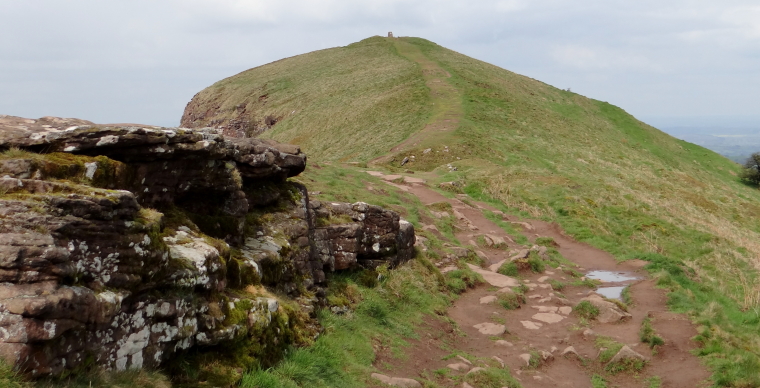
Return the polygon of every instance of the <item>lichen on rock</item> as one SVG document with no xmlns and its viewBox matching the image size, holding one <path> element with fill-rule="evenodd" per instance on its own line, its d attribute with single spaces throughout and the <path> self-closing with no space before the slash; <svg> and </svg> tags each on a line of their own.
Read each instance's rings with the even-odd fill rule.
<svg viewBox="0 0 760 388">
<path fill-rule="evenodd" d="M 30 376 L 60 375 L 92 366 L 114 369 L 172 367 L 179 354 L 205 357 L 207 351 L 217 351 L 231 365 L 244 369 L 274 362 L 287 346 L 308 343 L 317 329 L 309 316 L 325 284 L 327 272 L 357 267 L 394 266 L 412 257 L 415 229 L 394 212 L 360 202 L 352 204 L 310 201 L 305 186 L 285 180 L 305 169 L 306 157 L 298 147 L 254 139 L 229 139 L 213 128 L 197 129 L 98 125 L 82 120 L 49 117 L 36 120 L 1 115 L 0 124 L 0 204 L 0 357 Z"/>
</svg>

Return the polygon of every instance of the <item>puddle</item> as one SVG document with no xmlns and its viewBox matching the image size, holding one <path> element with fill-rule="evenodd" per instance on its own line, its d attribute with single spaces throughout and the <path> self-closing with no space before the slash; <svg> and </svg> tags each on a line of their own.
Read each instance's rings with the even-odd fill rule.
<svg viewBox="0 0 760 388">
<path fill-rule="evenodd" d="M 587 278 L 599 280 L 605 283 L 616 283 L 621 285 L 604 287 L 600 287 L 595 290 L 595 292 L 609 299 L 616 299 L 621 300 L 621 294 L 626 285 L 633 283 L 634 280 L 638 280 L 640 278 L 633 274 L 625 272 L 614 271 L 594 270 L 596 271 L 591 271 L 586 274 Z"/>
<path fill-rule="evenodd" d="M 639 278 L 631 274 L 624 272 L 618 272 L 599 270 L 594 270 L 596 271 L 591 271 L 586 274 L 587 278 L 595 279 L 607 283 L 623 282 L 640 279 Z"/>
<path fill-rule="evenodd" d="M 595 292 L 599 294 L 608 299 L 613 299 L 622 300 L 621 295 L 623 290 L 626 286 L 617 286 L 615 287 L 601 287 L 596 289 Z"/>
</svg>

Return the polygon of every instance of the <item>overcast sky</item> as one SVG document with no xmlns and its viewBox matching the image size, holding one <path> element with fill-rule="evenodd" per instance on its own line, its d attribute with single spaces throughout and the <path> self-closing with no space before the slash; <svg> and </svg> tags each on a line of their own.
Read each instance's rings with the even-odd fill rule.
<svg viewBox="0 0 760 388">
<path fill-rule="evenodd" d="M 278 59 L 320 49 L 344 45 L 390 31 L 397 35 L 422 37 L 459 52 L 584 95 L 618 105 L 643 120 L 659 127 L 687 125 L 760 126 L 760 0 L 505 0 L 501 1 L 393 0 L 244 1 L 225 0 L 0 0 L 0 113 L 35 118 L 47 115 L 82 118 L 98 122 L 133 122 L 176 127 L 185 105 L 195 93 L 223 78 Z"/>
</svg>

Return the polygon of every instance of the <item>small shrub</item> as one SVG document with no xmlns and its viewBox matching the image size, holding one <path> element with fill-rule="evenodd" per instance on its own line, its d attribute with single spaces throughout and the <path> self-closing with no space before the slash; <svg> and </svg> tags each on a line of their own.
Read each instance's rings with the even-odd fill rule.
<svg viewBox="0 0 760 388">
<path fill-rule="evenodd" d="M 510 292 L 498 293 L 497 299 L 498 303 L 503 307 L 508 310 L 513 310 L 519 308 L 524 301 L 522 294 L 518 294 Z"/>
<path fill-rule="evenodd" d="M 482 277 L 468 268 L 456 270 L 446 273 L 446 284 L 450 291 L 460 295 L 469 288 L 471 288 L 482 282 Z"/>
<path fill-rule="evenodd" d="M 564 282 L 559 281 L 555 279 L 550 279 L 547 283 L 551 285 L 553 290 L 558 291 L 559 291 L 563 290 L 566 286 Z"/>
<path fill-rule="evenodd" d="M 497 272 L 500 274 L 507 276 L 515 277 L 519 276 L 519 270 L 517 265 L 513 262 L 508 262 L 506 263 L 505 263 L 499 268 Z"/>
<path fill-rule="evenodd" d="M 751 184 L 756 185 L 760 184 L 760 152 L 756 152 L 751 155 L 744 163 L 744 169 L 740 172 L 740 177 L 743 181 Z"/>
<path fill-rule="evenodd" d="M 537 257 L 536 257 L 532 252 L 527 261 L 529 265 L 531 270 L 535 273 L 543 273 L 545 269 L 545 264 L 543 260 Z"/>
<path fill-rule="evenodd" d="M 579 316 L 586 319 L 590 320 L 594 319 L 598 316 L 600 312 L 598 308 L 588 301 L 583 301 L 576 305 L 573 309 L 573 313 L 574 312 Z"/>
</svg>

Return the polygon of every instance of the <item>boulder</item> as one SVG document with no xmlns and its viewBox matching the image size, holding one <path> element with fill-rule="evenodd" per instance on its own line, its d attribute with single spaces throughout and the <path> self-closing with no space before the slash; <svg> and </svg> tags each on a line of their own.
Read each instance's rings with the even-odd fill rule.
<svg viewBox="0 0 760 388">
<path fill-rule="evenodd" d="M 468 263 L 467 265 L 472 271 L 477 273 L 481 275 L 486 282 L 493 286 L 501 288 L 508 287 L 515 287 L 519 286 L 519 282 L 515 279 L 507 276 L 492 272 Z"/>
<path fill-rule="evenodd" d="M 394 212 L 360 202 L 351 204 L 310 201 L 305 186 L 283 180 L 304 170 L 306 157 L 298 147 L 255 139 L 228 139 L 213 127 L 195 130 L 134 125 L 99 125 L 83 120 L 46 117 L 36 120 L 0 115 L 0 150 L 15 149 L 0 155 L 0 301 L 0 356 L 23 373 L 35 376 L 58 375 L 81 369 L 88 363 L 109 369 L 156 368 L 186 350 L 250 340 L 263 345 L 268 357 L 274 357 L 294 340 L 296 328 L 308 337 L 316 334 L 315 322 L 307 322 L 308 313 L 324 298 L 325 272 L 360 266 L 397 265 L 413 257 L 414 227 Z M 281 307 L 278 300 L 266 294 L 262 285 L 299 299 L 304 311 L 294 313 Z M 239 290 L 249 287 L 256 292 L 241 294 Z"/>
</svg>

